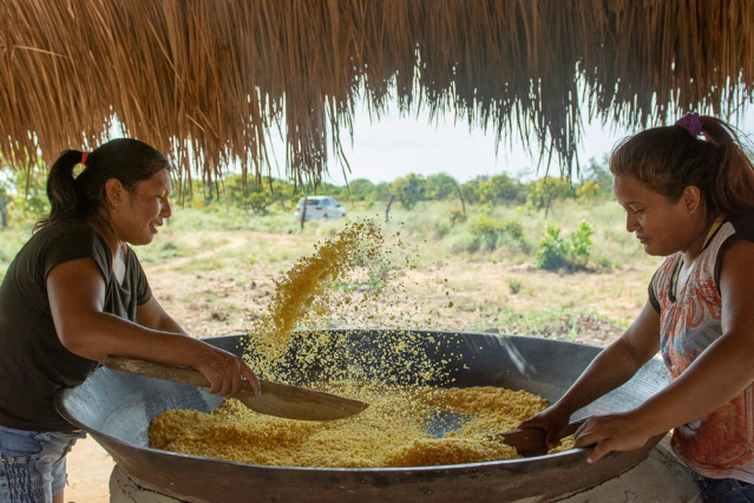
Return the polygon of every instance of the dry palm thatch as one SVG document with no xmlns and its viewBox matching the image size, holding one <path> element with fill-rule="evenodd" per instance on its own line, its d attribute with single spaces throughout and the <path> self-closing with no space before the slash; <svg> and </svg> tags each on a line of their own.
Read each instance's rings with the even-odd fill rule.
<svg viewBox="0 0 754 503">
<path fill-rule="evenodd" d="M 336 155 L 342 156 L 340 130 L 351 131 L 355 101 L 365 100 L 377 117 L 395 97 L 404 112 L 428 106 L 432 117 L 449 112 L 470 125 L 493 129 L 499 140 L 517 130 L 526 144 L 533 139 L 548 156 L 554 153 L 569 174 L 580 137 L 580 109 L 586 108 L 588 117 L 635 127 L 664 122 L 682 111 L 693 109 L 723 114 L 751 100 L 754 77 L 754 0 L 65 0 L 0 0 L 0 151 L 12 166 L 36 164 L 39 153 L 48 161 L 64 148 L 89 148 L 105 138 L 115 117 L 128 134 L 170 152 L 184 175 L 215 176 L 231 162 L 258 176 L 268 172 L 267 134 L 282 123 L 287 144 L 286 173 L 297 181 L 318 181 L 328 165 L 328 138 Z"/>
</svg>

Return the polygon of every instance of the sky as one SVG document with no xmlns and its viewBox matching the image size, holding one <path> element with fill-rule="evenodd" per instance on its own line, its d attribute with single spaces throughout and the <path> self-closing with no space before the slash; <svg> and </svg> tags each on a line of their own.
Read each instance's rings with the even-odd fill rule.
<svg viewBox="0 0 754 503">
<path fill-rule="evenodd" d="M 365 108 L 357 107 L 354 119 L 353 144 L 347 134 L 342 135 L 344 151 L 352 171 L 346 175 L 348 180 L 367 179 L 374 183 L 389 182 L 412 173 L 426 176 L 441 173 L 452 175 L 460 184 L 483 175 L 505 174 L 527 181 L 543 176 L 544 165 L 537 173 L 538 147 L 534 141 L 528 150 L 517 140 L 518 132 L 512 142 L 505 138 L 501 143 L 496 157 L 494 132 L 476 128 L 470 129 L 466 122 L 453 123 L 452 113 L 431 123 L 427 111 L 402 117 L 396 107 L 389 109 L 379 120 L 371 121 Z M 590 123 L 583 119 L 584 129 L 578 151 L 579 161 L 584 165 L 592 158 L 601 161 L 619 140 L 636 132 L 613 124 L 602 125 L 597 121 Z M 279 173 L 273 160 L 273 177 L 285 178 L 283 164 L 285 157 L 285 146 L 278 132 L 274 131 L 268 136 L 269 146 L 280 165 Z M 747 135 L 754 135 L 754 109 L 744 110 L 739 119 L 731 116 L 728 120 Z M 335 164 L 334 157 L 330 152 L 330 166 L 323 178 L 324 182 L 342 185 L 346 183 L 341 166 Z M 118 137 L 123 135 L 116 121 L 111 136 Z M 557 173 L 557 165 L 553 164 L 550 173 Z"/>
<path fill-rule="evenodd" d="M 537 145 L 528 150 L 518 141 L 514 141 L 512 147 L 506 139 L 500 144 L 499 155 L 495 157 L 495 140 L 493 131 L 485 132 L 480 129 L 471 129 L 464 121 L 454 126 L 452 116 L 431 125 L 427 113 L 402 118 L 395 108 L 372 124 L 365 110 L 356 111 L 352 148 L 347 135 L 343 136 L 345 152 L 351 168 L 348 180 L 364 178 L 376 183 L 389 182 L 411 173 L 420 174 L 425 176 L 445 172 L 462 183 L 481 175 L 507 174 L 526 181 L 544 175 L 535 171 L 539 152 Z M 616 142 L 634 131 L 612 125 L 602 126 L 598 121 L 590 124 L 585 122 L 581 145 L 578 150 L 579 160 L 585 164 L 592 157 L 600 160 L 611 151 Z M 754 133 L 754 113 L 750 110 L 743 114 L 741 123 L 731 119 L 733 124 L 749 134 Z M 340 167 L 332 164 L 324 181 L 340 185 L 345 183 Z M 273 146 L 278 160 L 284 159 L 285 150 L 281 141 L 273 138 Z"/>
</svg>

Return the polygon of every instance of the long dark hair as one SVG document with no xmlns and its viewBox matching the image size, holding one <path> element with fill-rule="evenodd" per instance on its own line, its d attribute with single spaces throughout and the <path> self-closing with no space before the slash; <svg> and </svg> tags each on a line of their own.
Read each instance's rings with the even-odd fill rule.
<svg viewBox="0 0 754 503">
<path fill-rule="evenodd" d="M 741 215 L 754 213 L 754 171 L 748 150 L 741 142 L 734 128 L 722 120 L 708 116 L 700 116 L 703 138 L 694 137 L 684 126 L 676 125 L 649 129 L 623 140 L 614 150 L 610 159 L 610 170 L 613 175 L 630 175 L 642 182 L 650 188 L 674 201 L 678 200 L 686 187 L 692 185 L 698 187 L 712 215 L 724 215 L 730 218 Z"/>
<path fill-rule="evenodd" d="M 51 206 L 49 215 L 35 224 L 35 231 L 55 222 L 72 218 L 86 218 L 96 213 L 105 203 L 105 183 L 112 178 L 119 180 L 126 190 L 133 191 L 137 183 L 148 179 L 161 170 L 170 168 L 170 163 L 164 155 L 150 146 L 138 140 L 123 138 L 113 140 L 106 143 L 89 153 L 85 160 L 84 169 L 78 176 L 73 175 L 75 167 L 82 163 L 83 152 L 75 150 L 68 150 L 62 153 L 52 166 L 47 179 L 47 193 Z"/>
</svg>

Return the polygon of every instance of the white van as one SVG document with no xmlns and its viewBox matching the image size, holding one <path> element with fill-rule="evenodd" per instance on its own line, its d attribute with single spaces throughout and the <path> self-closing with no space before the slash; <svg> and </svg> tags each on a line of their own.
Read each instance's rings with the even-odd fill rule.
<svg viewBox="0 0 754 503">
<path fill-rule="evenodd" d="M 304 201 L 306 201 L 306 209 L 305 220 L 319 219 L 338 218 L 346 216 L 346 210 L 340 203 L 333 198 L 328 196 L 308 196 L 298 201 L 295 211 L 295 216 L 296 220 L 300 221 Z"/>
</svg>

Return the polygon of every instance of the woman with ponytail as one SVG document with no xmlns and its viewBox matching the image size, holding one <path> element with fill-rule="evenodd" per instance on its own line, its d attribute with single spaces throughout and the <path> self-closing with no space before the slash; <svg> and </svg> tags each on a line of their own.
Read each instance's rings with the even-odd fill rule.
<svg viewBox="0 0 754 503">
<path fill-rule="evenodd" d="M 80 384 L 106 355 L 111 354 L 178 366 L 189 366 L 201 372 L 210 381 L 210 392 L 226 397 L 234 395 L 245 377 L 259 393 L 259 381 L 242 359 L 190 337 L 163 309 L 152 294 L 146 277 L 131 245 L 148 245 L 170 214 L 170 164 L 163 154 L 134 139 L 117 139 L 109 142 L 89 153 L 70 150 L 63 153 L 53 165 L 48 176 L 47 191 L 51 206 L 49 216 L 37 224 L 34 234 L 11 263 L 0 287 L 0 486 L 0 502 L 62 502 L 66 479 L 65 458 L 69 448 L 84 435 L 60 416 L 53 407 L 53 396 L 58 389 Z"/>
<path fill-rule="evenodd" d="M 672 445 L 681 460 L 693 470 L 706 501 L 754 501 L 754 310 L 751 305 L 754 300 L 754 167 L 733 128 L 717 118 L 687 114 L 673 126 L 653 128 L 634 135 L 618 145 L 610 159 L 616 198 L 626 212 L 626 231 L 634 233 L 648 255 L 667 257 L 650 281 L 647 304 L 623 336 L 603 350 L 561 399 L 537 416 L 523 423 L 521 427 L 545 429 L 549 445 L 564 431 L 573 413 L 627 381 L 651 358 L 660 351 L 674 382 L 637 408 L 617 414 L 588 418 L 575 434 L 577 446 L 595 446 L 587 461 L 593 464 L 609 452 L 639 449 L 652 437 L 673 429 Z"/>
</svg>

